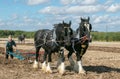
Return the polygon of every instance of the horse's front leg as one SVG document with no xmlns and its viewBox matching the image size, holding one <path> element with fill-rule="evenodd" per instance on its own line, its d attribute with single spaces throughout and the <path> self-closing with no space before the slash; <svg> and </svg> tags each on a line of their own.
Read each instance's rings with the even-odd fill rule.
<svg viewBox="0 0 120 79">
<path fill-rule="evenodd" d="M 23 41 L 23 44 L 25 44 L 25 38 Z"/>
<path fill-rule="evenodd" d="M 50 65 L 50 64 L 52 60 L 51 61 L 51 56 L 52 52 L 49 52 L 48 55 L 48 61 L 46 69 L 47 74 L 48 73 L 52 73 L 52 71 Z"/>
<path fill-rule="evenodd" d="M 35 68 L 35 69 L 39 67 L 38 63 L 39 51 L 39 49 L 42 47 L 36 47 L 36 60 L 34 61 L 33 68 Z"/>
<path fill-rule="evenodd" d="M 43 55 L 43 58 L 42 69 L 45 73 L 46 71 L 46 64 L 47 52 L 45 51 Z"/>
<path fill-rule="evenodd" d="M 76 52 L 77 62 L 75 66 L 74 65 L 74 70 L 80 74 L 80 73 L 85 74 L 86 71 L 84 69 L 82 65 L 82 61 L 81 60 L 82 56 L 80 56 L 80 52 Z"/>
<path fill-rule="evenodd" d="M 77 61 L 78 69 L 78 73 L 82 73 L 85 74 L 86 72 L 83 67 L 82 64 L 82 60 L 81 60 L 83 55 L 85 54 L 88 47 L 88 44 L 83 44 L 85 45 L 81 45 L 81 50 L 77 51 L 76 55 L 77 57 Z"/>
<path fill-rule="evenodd" d="M 68 55 L 68 59 L 72 70 L 74 67 L 75 63 L 72 57 L 73 52 L 71 51 L 69 51 Z"/>
<path fill-rule="evenodd" d="M 64 54 L 64 49 L 61 49 L 60 52 L 60 57 L 59 61 L 58 68 L 59 73 L 63 75 L 65 72 L 65 67 L 64 63 L 65 59 Z"/>
</svg>

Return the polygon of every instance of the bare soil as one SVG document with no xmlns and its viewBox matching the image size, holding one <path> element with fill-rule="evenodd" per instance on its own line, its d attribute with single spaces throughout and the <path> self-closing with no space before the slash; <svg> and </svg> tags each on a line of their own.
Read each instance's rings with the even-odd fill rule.
<svg viewBox="0 0 120 79">
<path fill-rule="evenodd" d="M 15 58 L 13 60 L 9 58 L 9 60 L 7 64 L 5 63 L 6 61 L 4 55 L 5 57 L 4 50 L 4 45 L 2 45 L 6 42 L 1 42 L 0 40 L 0 79 L 120 79 L 120 42 L 108 42 L 110 43 L 102 42 L 95 42 L 91 43 L 86 53 L 83 57 L 82 60 L 84 69 L 88 72 L 85 74 L 80 74 L 76 73 L 73 71 L 66 70 L 65 74 L 64 75 L 60 75 L 57 70 L 56 66 L 57 58 L 57 54 L 53 54 L 52 56 L 53 60 L 51 64 L 51 65 L 53 72 L 52 74 L 44 73 L 40 68 L 36 70 L 32 68 L 32 64 L 30 63 L 29 63 L 28 59 L 24 60 L 21 61 Z M 30 51 L 35 51 L 34 46 L 35 45 L 31 42 L 24 44 L 17 44 L 18 46 L 19 51 L 23 52 L 24 54 L 27 51 L 32 52 Z M 66 55 L 65 64 L 67 68 L 69 65 L 69 63 Z M 35 57 L 34 56 L 30 58 L 30 59 L 34 61 Z M 73 56 L 73 57 L 75 61 L 76 57 L 74 53 Z"/>
</svg>

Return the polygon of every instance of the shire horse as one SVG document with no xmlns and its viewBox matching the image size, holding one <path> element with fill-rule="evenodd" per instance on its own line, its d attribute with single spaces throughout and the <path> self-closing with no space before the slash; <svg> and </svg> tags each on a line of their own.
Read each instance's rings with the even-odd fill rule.
<svg viewBox="0 0 120 79">
<path fill-rule="evenodd" d="M 21 43 L 25 43 L 25 36 L 26 35 L 22 34 L 18 36 L 18 42 Z"/>
<path fill-rule="evenodd" d="M 61 57 L 61 61 L 62 61 L 60 65 L 59 66 L 59 73 L 64 74 L 65 69 L 64 64 L 64 52 L 63 47 L 66 45 L 70 44 L 70 35 L 72 35 L 72 30 L 70 26 L 71 26 L 71 20 L 68 24 L 63 21 L 63 23 L 55 24 L 54 25 L 54 29 L 52 30 L 40 30 L 42 31 L 38 30 L 35 34 L 34 36 L 34 40 L 36 51 L 36 60 L 34 62 L 33 66 L 34 68 L 38 68 L 39 67 L 38 63 L 39 51 L 41 47 L 43 48 L 45 52 L 44 51 L 43 58 L 42 69 L 43 71 L 48 73 L 52 73 L 52 72 L 50 65 L 51 60 L 52 62 L 51 55 L 52 53 L 56 52 L 60 52 L 63 57 L 62 59 Z M 46 60 L 47 59 L 49 60 Z"/>
<path fill-rule="evenodd" d="M 83 18 L 81 18 L 81 23 L 80 23 L 78 28 L 77 29 L 75 34 L 74 37 L 71 38 L 71 45 L 66 45 L 65 48 L 69 51 L 68 55 L 68 59 L 70 63 L 72 69 L 78 73 L 85 73 L 85 71 L 83 67 L 82 66 L 82 60 L 81 60 L 83 55 L 85 54 L 87 49 L 89 45 L 90 37 L 90 31 L 91 33 L 92 26 L 89 22 L 90 18 L 88 17 L 87 19 Z M 72 56 L 73 52 L 75 52 L 77 59 L 76 57 L 77 61 L 76 64 L 72 58 Z"/>
</svg>

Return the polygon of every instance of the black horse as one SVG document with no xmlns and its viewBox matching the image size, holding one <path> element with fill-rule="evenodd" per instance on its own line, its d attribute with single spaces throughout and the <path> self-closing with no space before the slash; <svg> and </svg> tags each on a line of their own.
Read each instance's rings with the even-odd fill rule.
<svg viewBox="0 0 120 79">
<path fill-rule="evenodd" d="M 51 54 L 54 52 L 59 52 L 59 50 L 61 54 L 62 52 L 62 56 L 64 56 L 64 52 L 62 47 L 63 47 L 66 45 L 64 44 L 69 45 L 70 43 L 70 35 L 72 35 L 72 29 L 70 28 L 71 24 L 71 20 L 69 23 L 70 24 L 64 23 L 64 20 L 63 23 L 56 24 L 54 25 L 54 29 L 52 30 L 43 30 L 41 31 L 39 30 L 35 33 L 34 40 L 36 51 L 36 59 L 33 65 L 34 68 L 38 68 L 38 58 L 39 54 L 38 53 L 41 47 L 45 50 L 43 58 L 42 69 L 43 70 L 46 72 L 52 73 L 52 71 L 50 67 L 50 62 L 52 61 L 51 58 Z M 61 67 L 59 72 L 62 74 L 64 73 L 64 58 L 60 60 L 62 61 L 61 65 L 62 63 L 62 67 Z M 48 60 L 46 63 L 46 58 L 48 58 Z M 46 64 L 47 62 L 47 66 Z"/>
<path fill-rule="evenodd" d="M 25 36 L 26 35 L 22 34 L 18 36 L 18 42 L 21 43 L 25 43 Z"/>
<path fill-rule="evenodd" d="M 89 45 L 90 38 L 90 34 L 92 27 L 92 26 L 89 22 L 90 18 L 88 17 L 87 19 L 83 18 L 85 19 L 81 18 L 81 23 L 79 25 L 78 29 L 77 29 L 75 34 L 73 38 L 71 38 L 71 45 L 66 45 L 65 48 L 69 51 L 68 55 L 68 59 L 71 65 L 71 66 L 76 72 L 81 73 L 85 73 L 85 70 L 83 69 L 81 59 L 82 57 L 85 53 Z M 74 52 L 75 52 L 77 58 L 77 62 L 76 65 L 72 58 L 73 51 Z"/>
</svg>

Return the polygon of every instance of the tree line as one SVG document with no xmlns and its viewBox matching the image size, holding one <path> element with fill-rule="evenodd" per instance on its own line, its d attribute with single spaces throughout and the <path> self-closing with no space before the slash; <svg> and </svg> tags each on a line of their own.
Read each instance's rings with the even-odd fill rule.
<svg viewBox="0 0 120 79">
<path fill-rule="evenodd" d="M 21 35 L 23 34 L 27 37 L 25 38 L 33 38 L 34 36 L 35 31 L 31 32 L 24 31 L 16 30 L 18 31 L 6 30 L 0 30 L 0 38 L 6 38 L 10 35 L 11 35 L 15 38 L 16 38 Z"/>
<path fill-rule="evenodd" d="M 92 39 L 96 41 L 120 41 L 120 32 L 92 32 L 91 35 L 92 35 Z"/>
<path fill-rule="evenodd" d="M 120 32 L 97 32 L 93 31 L 95 32 L 91 32 L 93 42 L 94 41 L 120 41 Z M 35 33 L 35 31 L 30 32 L 26 31 L 22 31 L 18 30 L 17 31 L 7 30 L 0 30 L 0 38 L 7 38 L 9 35 L 13 35 L 14 38 L 17 38 L 19 35 L 24 34 L 25 34 L 26 38 L 33 38 Z"/>
</svg>

